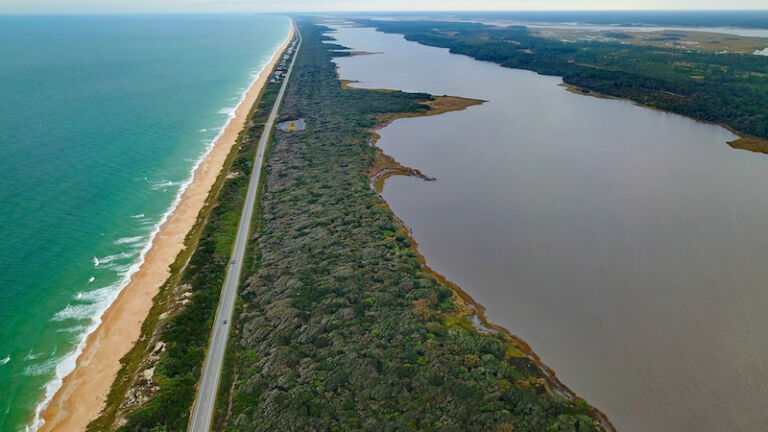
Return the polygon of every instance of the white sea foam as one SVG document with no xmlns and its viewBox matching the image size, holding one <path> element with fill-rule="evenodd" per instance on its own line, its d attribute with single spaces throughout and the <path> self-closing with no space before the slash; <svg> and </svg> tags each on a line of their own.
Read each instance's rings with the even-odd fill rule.
<svg viewBox="0 0 768 432">
<path fill-rule="evenodd" d="M 199 132 L 204 133 L 208 131 L 208 129 L 204 128 L 203 128 L 199 130 Z"/>
<path fill-rule="evenodd" d="M 152 188 L 154 190 L 165 189 L 169 187 L 173 187 L 180 186 L 186 182 L 184 181 L 165 181 L 152 185 L 151 189 Z"/>
<path fill-rule="evenodd" d="M 26 360 L 34 360 L 41 356 L 43 354 L 41 353 L 33 353 L 30 349 L 30 352 L 23 358 Z"/>
<path fill-rule="evenodd" d="M 768 48 L 766 48 L 762 50 L 757 50 L 753 53 L 756 55 L 768 56 Z"/>
<path fill-rule="evenodd" d="M 0 360 L 0 366 L 3 365 L 7 364 L 10 360 L 11 359 L 10 356 L 6 356 L 5 358 L 1 359 Z"/>
<path fill-rule="evenodd" d="M 218 112 L 218 114 L 226 114 L 230 116 L 232 116 L 233 115 L 235 110 L 236 110 L 236 107 L 227 107 L 220 109 Z"/>
<path fill-rule="evenodd" d="M 26 428 L 26 432 L 36 432 L 45 423 L 41 416 L 55 394 L 62 385 L 63 379 L 73 371 L 76 365 L 76 360 L 83 351 L 88 336 L 96 330 L 100 324 L 102 315 L 115 299 L 121 290 L 129 283 L 132 276 L 140 268 L 158 233 L 160 228 L 168 219 L 178 206 L 184 192 L 191 183 L 196 171 L 211 151 L 214 145 L 234 117 L 234 108 L 229 114 L 227 122 L 219 129 L 217 135 L 208 145 L 190 171 L 190 175 L 180 186 L 170 207 L 155 224 L 152 231 L 140 252 L 138 259 L 134 262 L 130 270 L 126 272 L 118 283 L 112 286 L 109 296 L 100 302 L 99 310 L 91 315 L 91 322 L 80 334 L 79 340 L 75 348 L 65 356 L 59 359 L 55 367 L 54 377 L 46 384 L 43 398 L 36 408 L 32 421 Z M 280 46 L 276 46 L 270 53 L 260 67 L 259 76 L 263 72 L 270 60 L 274 57 Z M 247 89 L 242 92 L 238 107 L 245 100 Z M 144 218 L 143 214 L 134 216 L 138 218 Z M 257 77 L 251 81 L 256 81 Z M 93 262 L 97 262 L 96 257 Z"/>
<path fill-rule="evenodd" d="M 70 303 L 63 309 L 55 314 L 51 319 L 51 321 L 81 320 L 84 320 L 92 318 L 93 314 L 97 312 L 99 305 L 94 303 L 82 304 L 72 304 Z"/>
<path fill-rule="evenodd" d="M 107 264 L 114 261 L 118 261 L 133 257 L 139 252 L 138 248 L 137 250 L 121 252 L 116 254 L 111 255 L 100 258 L 94 258 L 94 263 L 98 263 L 97 265 Z"/>
<path fill-rule="evenodd" d="M 96 278 L 92 276 L 91 278 L 90 276 L 88 283 L 92 283 L 95 279 Z"/>
<path fill-rule="evenodd" d="M 131 218 L 137 219 L 142 218 L 146 217 L 145 216 L 142 212 L 141 214 L 132 215 Z"/>
<path fill-rule="evenodd" d="M 86 330 L 87 328 L 88 327 L 84 326 L 79 325 L 81 326 L 76 326 L 57 329 L 55 333 L 80 333 Z"/>
<path fill-rule="evenodd" d="M 23 374 L 26 376 L 39 376 L 46 375 L 55 370 L 57 366 L 58 359 L 53 358 L 39 364 L 30 365 L 25 368 Z"/>
<path fill-rule="evenodd" d="M 120 264 L 116 262 L 104 266 L 105 269 L 111 270 L 117 273 L 122 276 L 124 274 L 128 272 L 133 267 L 133 263 Z"/>
<path fill-rule="evenodd" d="M 144 239 L 144 237 L 142 236 L 135 236 L 131 237 L 125 237 L 121 238 L 116 241 L 115 242 L 116 245 L 129 244 L 133 244 L 138 243 Z"/>
<path fill-rule="evenodd" d="M 108 287 L 101 288 L 91 291 L 82 292 L 78 293 L 75 297 L 76 300 L 80 301 L 99 302 L 108 299 L 113 289 L 114 288 L 110 286 L 106 286 Z"/>
<path fill-rule="evenodd" d="M 93 259 L 93 261 L 94 267 L 98 267 L 100 263 L 98 258 L 94 256 Z"/>
<path fill-rule="evenodd" d="M 121 275 L 129 270 L 134 265 L 133 261 L 127 261 L 141 253 L 141 249 L 136 249 L 130 250 L 99 258 L 100 266 L 101 269 L 112 270 Z"/>
</svg>

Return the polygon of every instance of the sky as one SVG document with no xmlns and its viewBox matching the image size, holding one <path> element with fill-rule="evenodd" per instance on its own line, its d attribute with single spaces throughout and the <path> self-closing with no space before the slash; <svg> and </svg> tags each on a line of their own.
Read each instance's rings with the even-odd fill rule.
<svg viewBox="0 0 768 432">
<path fill-rule="evenodd" d="M 120 13 L 143 12 L 273 12 L 324 11 L 359 11 L 494 10 L 584 10 L 693 9 L 697 10 L 714 9 L 765 9 L 768 5 L 767 0 L 564 0 L 0 0 L 0 13 Z"/>
</svg>

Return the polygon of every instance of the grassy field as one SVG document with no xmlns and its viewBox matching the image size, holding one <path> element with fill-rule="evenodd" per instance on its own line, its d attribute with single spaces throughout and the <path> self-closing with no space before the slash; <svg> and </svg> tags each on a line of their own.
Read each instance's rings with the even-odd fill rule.
<svg viewBox="0 0 768 432">
<path fill-rule="evenodd" d="M 768 154 L 768 140 L 760 138 L 750 137 L 742 137 L 738 139 L 728 143 L 732 148 L 745 150 L 767 154 Z"/>
<path fill-rule="evenodd" d="M 768 48 L 768 38 L 747 37 L 727 34 L 694 31 L 671 30 L 651 32 L 624 32 L 619 29 L 607 31 L 599 31 L 537 28 L 532 30 L 532 34 L 540 37 L 574 42 L 579 41 L 589 41 L 618 42 L 642 46 L 647 46 L 709 52 L 723 52 L 749 54 Z"/>
</svg>

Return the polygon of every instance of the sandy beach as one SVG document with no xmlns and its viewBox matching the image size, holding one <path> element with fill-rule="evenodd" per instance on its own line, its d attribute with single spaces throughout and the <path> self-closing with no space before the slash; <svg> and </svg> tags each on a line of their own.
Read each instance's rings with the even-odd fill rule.
<svg viewBox="0 0 768 432">
<path fill-rule="evenodd" d="M 153 298 L 170 274 L 169 267 L 183 248 L 185 236 L 193 227 L 211 189 L 241 131 L 244 127 L 250 111 L 276 64 L 293 37 L 294 31 L 292 24 L 289 35 L 280 48 L 247 90 L 233 117 L 208 154 L 195 171 L 192 182 L 184 192 L 177 207 L 160 229 L 145 257 L 144 262 L 102 317 L 100 326 L 88 337 L 85 348 L 77 359 L 75 369 L 63 379 L 62 386 L 42 413 L 43 424 L 39 431 L 84 431 L 89 422 L 96 418 L 104 406 L 107 395 L 120 367 L 119 361 L 131 348 L 140 335 L 141 326 L 153 303 Z"/>
</svg>

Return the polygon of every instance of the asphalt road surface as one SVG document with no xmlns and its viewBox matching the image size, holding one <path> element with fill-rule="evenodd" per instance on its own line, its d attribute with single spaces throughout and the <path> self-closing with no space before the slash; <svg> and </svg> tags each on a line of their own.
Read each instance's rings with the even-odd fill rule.
<svg viewBox="0 0 768 432">
<path fill-rule="evenodd" d="M 282 84 L 276 100 L 260 138 L 244 206 L 238 228 L 229 266 L 223 286 L 202 374 L 192 412 L 188 430 L 192 432 L 208 432 L 211 426 L 213 414 L 228 337 L 232 321 L 232 316 L 237 293 L 245 250 L 250 233 L 250 224 L 253 214 L 265 152 L 294 64 L 296 56 L 301 45 L 301 38 L 297 27 L 298 43 Z"/>
</svg>

